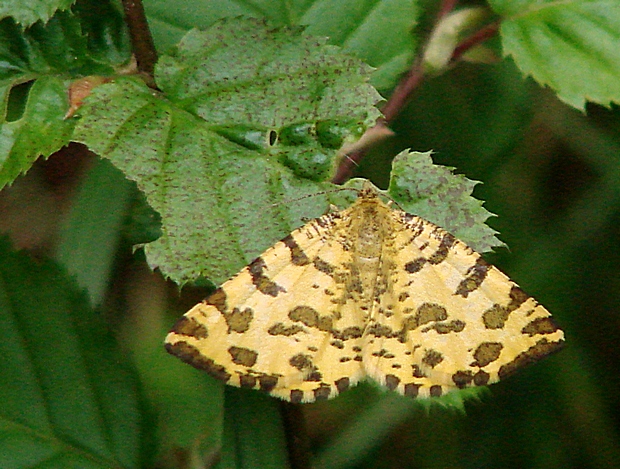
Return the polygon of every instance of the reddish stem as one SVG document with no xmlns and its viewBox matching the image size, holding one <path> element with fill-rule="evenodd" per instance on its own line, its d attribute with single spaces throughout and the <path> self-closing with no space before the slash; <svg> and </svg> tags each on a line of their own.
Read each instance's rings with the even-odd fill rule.
<svg viewBox="0 0 620 469">
<path fill-rule="evenodd" d="M 439 21 L 439 20 L 451 12 L 456 6 L 458 2 L 458 0 L 442 0 L 438 14 L 436 22 L 436 25 Z"/>
<path fill-rule="evenodd" d="M 347 181 L 353 172 L 354 168 L 356 167 L 363 156 L 364 152 L 360 150 L 347 155 L 341 160 L 336 171 L 335 175 L 331 178 L 331 183 L 338 185 L 342 184 Z"/>
<path fill-rule="evenodd" d="M 480 29 L 456 46 L 451 57 L 450 62 L 456 62 L 463 56 L 465 52 L 489 39 L 497 34 L 502 20 L 498 20 L 485 26 Z"/>
<path fill-rule="evenodd" d="M 424 72 L 421 57 L 417 57 L 409 71 L 403 80 L 397 85 L 389 99 L 382 108 L 382 112 L 384 116 L 384 121 L 379 124 L 384 125 L 391 123 L 401 110 L 409 99 L 414 90 L 418 88 L 424 79 Z"/>
<path fill-rule="evenodd" d="M 154 72 L 155 63 L 157 62 L 157 54 L 145 14 L 144 8 L 141 0 L 122 0 L 125 14 L 125 21 L 129 30 L 132 46 L 133 53 L 136 59 L 138 70 L 152 79 Z"/>
<path fill-rule="evenodd" d="M 404 79 L 399 83 L 382 109 L 382 112 L 385 118 L 385 122 L 378 123 L 378 125 L 385 125 L 391 123 L 408 101 L 413 91 L 418 88 L 424 79 L 424 73 L 422 61 L 423 52 L 426 46 L 421 49 L 422 51 L 415 59 L 410 69 Z M 435 22 L 435 28 L 443 18 L 453 11 L 459 0 L 442 0 Z"/>
<path fill-rule="evenodd" d="M 408 73 L 395 88 L 392 94 L 382 109 L 384 117 L 378 121 L 375 127 L 386 127 L 393 122 L 409 100 L 414 91 L 419 87 L 425 78 L 421 54 L 415 60 Z M 465 52 L 478 45 L 497 34 L 500 24 L 500 19 L 483 27 L 455 47 L 450 62 L 454 63 L 461 59 Z M 361 148 L 349 154 L 347 158 L 343 158 L 332 181 L 336 184 L 341 184 L 349 178 L 354 168 L 365 155 L 367 148 Z M 449 13 L 455 6 L 457 0 L 445 0 L 442 4 L 438 15 L 438 19 Z"/>
</svg>

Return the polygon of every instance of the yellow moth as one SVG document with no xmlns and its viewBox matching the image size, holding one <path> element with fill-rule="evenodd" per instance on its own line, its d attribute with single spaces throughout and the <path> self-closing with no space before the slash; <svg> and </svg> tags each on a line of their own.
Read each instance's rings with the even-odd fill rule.
<svg viewBox="0 0 620 469">
<path fill-rule="evenodd" d="M 366 377 L 409 397 L 439 396 L 455 389 L 494 383 L 521 367 L 562 347 L 564 336 L 546 309 L 522 291 L 514 282 L 451 234 L 425 220 L 389 206 L 381 200 L 374 187 L 367 182 L 352 207 L 316 218 L 281 240 L 182 317 L 164 340 L 169 353 L 231 385 L 261 390 L 291 402 L 309 402 L 332 398 Z"/>
</svg>

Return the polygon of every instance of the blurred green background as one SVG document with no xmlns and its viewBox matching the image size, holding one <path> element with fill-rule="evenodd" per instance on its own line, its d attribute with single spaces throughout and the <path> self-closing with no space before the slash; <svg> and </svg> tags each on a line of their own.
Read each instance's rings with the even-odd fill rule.
<svg viewBox="0 0 620 469">
<path fill-rule="evenodd" d="M 586 114 L 561 103 L 552 92 L 523 77 L 510 59 L 489 65 L 462 64 L 442 76 L 427 80 L 392 126 L 397 135 L 373 149 L 363 161 L 357 173 L 386 188 L 391 158 L 404 148 L 420 151 L 433 150 L 435 163 L 452 166 L 466 177 L 483 182 L 474 192 L 497 217 L 488 221 L 508 247 L 485 256 L 549 309 L 566 333 L 567 343 L 563 351 L 490 388 L 488 393 L 466 402 L 465 413 L 438 405 L 424 405 L 363 385 L 329 402 L 301 406 L 314 463 L 316 468 L 620 468 L 619 354 L 615 346 L 620 340 L 620 109 L 588 105 Z M 114 168 L 74 144 L 41 162 L 0 193 L 0 232 L 9 234 L 14 244 L 38 255 L 54 255 L 75 271 L 104 316 L 136 370 L 139 378 L 147 456 L 142 467 L 206 467 L 217 460 L 222 418 L 244 419 L 243 404 L 230 405 L 245 397 L 251 405 L 270 406 L 277 417 L 277 404 L 250 391 L 226 391 L 227 407 L 221 409 L 223 389 L 219 383 L 165 354 L 161 342 L 172 322 L 208 292 L 198 288 L 179 289 L 148 269 L 141 251 L 133 252 L 133 243 L 145 233 L 135 234 L 126 223 L 142 206 L 136 189 Z M 169 9 L 163 1 L 145 2 L 157 44 L 163 49 L 174 43 L 189 26 L 205 25 L 220 12 L 207 1 L 198 22 L 191 6 Z M 278 439 L 282 428 L 268 426 L 256 416 L 245 438 Z M 389 96 L 393 84 L 383 78 L 378 84 L 383 96 Z M 89 218 L 95 222 L 89 233 L 82 231 Z M 247 7 L 236 5 L 233 13 L 248 13 Z M 260 17 L 259 1 L 250 10 Z"/>
<path fill-rule="evenodd" d="M 466 415 L 440 406 L 421 406 L 379 393 L 365 385 L 330 402 L 303 406 L 310 437 L 321 467 L 483 467 L 594 468 L 615 467 L 620 459 L 618 443 L 618 368 L 620 266 L 620 112 L 589 106 L 587 116 L 557 101 L 552 94 L 523 79 L 510 63 L 483 67 L 464 66 L 443 77 L 426 83 L 393 127 L 398 135 L 366 157 L 358 173 L 386 187 L 390 158 L 402 148 L 434 151 L 435 162 L 456 167 L 458 172 L 481 182 L 475 193 L 497 217 L 489 221 L 509 247 L 485 256 L 546 306 L 566 332 L 567 346 L 563 351 L 493 387 L 481 400 L 466 403 Z M 101 246 L 109 246 L 111 275 L 112 283 L 102 294 L 110 322 L 136 358 L 147 393 L 166 388 L 185 416 L 194 415 L 189 434 L 204 433 L 214 417 L 204 413 L 207 407 L 200 403 L 206 388 L 222 393 L 219 385 L 166 355 L 160 345 L 167 327 L 204 294 L 199 290 L 186 291 L 179 297 L 175 287 L 149 271 L 139 251 L 132 255 L 128 234 L 119 231 L 119 220 L 98 221 L 98 233 L 108 235 L 81 249 L 101 253 Z M 70 205 L 79 197 L 92 216 L 115 212 L 126 215 L 131 206 L 125 197 L 117 208 L 123 176 L 78 148 L 72 147 L 38 163 L 29 173 L 0 194 L 1 230 L 10 233 L 15 245 L 39 252 L 53 252 Z M 505 94 L 512 95 L 508 111 L 492 104 Z M 168 383 L 162 367 L 175 368 Z M 99 177 L 96 187 L 85 193 L 91 180 Z M 159 406 L 160 393 L 152 402 Z"/>
</svg>

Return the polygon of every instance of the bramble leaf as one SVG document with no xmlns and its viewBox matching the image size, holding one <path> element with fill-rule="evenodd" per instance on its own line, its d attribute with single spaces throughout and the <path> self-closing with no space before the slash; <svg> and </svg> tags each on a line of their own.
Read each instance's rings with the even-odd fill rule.
<svg viewBox="0 0 620 469">
<path fill-rule="evenodd" d="M 59 11 L 45 24 L 40 21 L 25 29 L 9 18 L 0 21 L 0 100 L 5 103 L 0 112 L 0 188 L 11 183 L 19 175 L 25 173 L 39 156 L 47 157 L 68 143 L 75 123 L 72 119 L 65 119 L 69 103 L 67 93 L 71 78 L 94 74 L 110 75 L 129 58 L 128 40 L 120 14 L 109 2 L 87 3 L 83 2 L 69 11 Z"/>
<path fill-rule="evenodd" d="M 431 152 L 423 153 L 404 150 L 393 159 L 390 183 L 387 191 L 381 191 L 398 204 L 398 208 L 423 218 L 439 226 L 457 237 L 479 252 L 485 252 L 504 244 L 495 237 L 496 231 L 484 223 L 492 214 L 482 207 L 483 202 L 475 198 L 471 194 L 476 183 L 461 175 L 452 173 L 453 168 L 432 163 Z M 353 179 L 347 183 L 347 187 L 361 188 L 361 180 Z"/>
<path fill-rule="evenodd" d="M 494 236 L 497 232 L 484 223 L 492 214 L 482 206 L 483 202 L 475 198 L 471 194 L 477 182 L 471 180 L 460 174 L 453 174 L 452 168 L 433 163 L 430 152 L 424 153 L 403 151 L 394 158 L 392 166 L 392 175 L 388 192 L 406 211 L 426 219 L 450 232 L 479 252 L 485 252 L 504 244 Z"/>
<path fill-rule="evenodd" d="M 0 20 L 6 17 L 10 17 L 14 18 L 16 22 L 25 26 L 29 26 L 38 21 L 47 22 L 54 14 L 58 10 L 67 10 L 76 0 L 3 0 L 0 4 Z"/>
<path fill-rule="evenodd" d="M 504 17 L 501 27 L 501 34 L 505 53 L 512 56 L 520 69 L 540 83 L 553 89 L 561 100 L 579 109 L 584 110 L 586 100 L 608 106 L 612 103 L 620 103 L 620 47 L 620 3 L 616 0 L 572 0 L 566 1 L 544 0 L 489 0 L 495 11 Z"/>
<path fill-rule="evenodd" d="M 338 159 L 337 145 L 357 135 L 380 114 L 373 105 L 380 97 L 367 82 L 369 70 L 362 62 L 342 54 L 336 48 L 287 28 L 271 32 L 261 21 L 237 19 L 222 21 L 206 32 L 191 31 L 172 57 L 163 57 L 157 68 L 158 85 L 164 94 L 155 93 L 136 80 L 124 79 L 96 88 L 81 111 L 82 117 L 77 127 L 75 138 L 114 163 L 144 192 L 150 205 L 162 215 L 162 237 L 146 246 L 149 263 L 180 283 L 203 276 L 219 283 L 257 256 L 271 243 L 287 234 L 305 218 L 322 215 L 327 209 L 326 196 L 300 199 L 304 195 L 320 191 L 326 186 L 320 183 L 332 174 Z M 258 71 L 268 79 L 254 80 Z M 256 48 L 247 60 L 250 45 Z"/>
</svg>

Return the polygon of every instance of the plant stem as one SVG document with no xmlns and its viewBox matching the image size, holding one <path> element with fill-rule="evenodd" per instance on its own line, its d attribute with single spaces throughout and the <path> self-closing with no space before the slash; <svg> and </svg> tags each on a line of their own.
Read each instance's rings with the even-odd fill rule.
<svg viewBox="0 0 620 469">
<path fill-rule="evenodd" d="M 489 39 L 497 34 L 502 20 L 496 20 L 480 29 L 456 46 L 449 62 L 453 63 L 459 60 L 463 56 L 465 52 Z"/>
<path fill-rule="evenodd" d="M 382 125 L 390 124 L 397 116 L 404 107 L 410 98 L 414 90 L 418 88 L 424 79 L 423 57 L 426 44 L 424 44 L 419 54 L 414 60 L 412 65 L 404 79 L 397 85 L 392 94 L 382 109 L 385 121 L 379 123 Z M 437 16 L 435 20 L 434 29 L 438 26 L 441 20 L 450 13 L 456 6 L 459 0 L 442 0 Z"/>
<path fill-rule="evenodd" d="M 125 14 L 125 21 L 128 27 L 132 44 L 132 49 L 137 63 L 138 71 L 148 76 L 153 84 L 154 68 L 158 58 L 151 33 L 146 18 L 143 5 L 141 0 L 122 0 Z"/>
<path fill-rule="evenodd" d="M 436 23 L 438 23 L 440 19 L 449 14 L 456 6 L 458 2 L 458 0 L 442 0 L 437 16 Z"/>
<path fill-rule="evenodd" d="M 289 460 L 292 469 L 310 469 L 311 465 L 310 460 L 310 442 L 306 431 L 305 418 L 300 405 L 282 401 L 280 404 L 280 410 L 285 430 L 287 441 Z"/>
<path fill-rule="evenodd" d="M 418 56 L 404 79 L 397 85 L 392 94 L 382 109 L 384 119 L 379 123 L 382 125 L 390 124 L 397 116 L 408 101 L 412 94 L 420 85 L 424 79 L 424 71 L 421 57 Z"/>
<path fill-rule="evenodd" d="M 392 94 L 382 108 L 383 117 L 378 120 L 375 126 L 366 132 L 372 131 L 386 138 L 391 134 L 386 129 L 395 119 L 406 105 L 415 90 L 419 88 L 425 77 L 423 64 L 423 51 L 415 59 L 408 72 L 395 88 Z M 502 20 L 498 20 L 483 27 L 456 46 L 450 60 L 451 65 L 458 62 L 467 51 L 497 34 Z M 355 150 L 342 159 L 335 175 L 332 179 L 332 183 L 341 184 L 349 178 L 354 168 L 366 154 L 368 147 L 364 146 Z M 440 8 L 435 25 L 456 6 L 456 0 L 444 0 Z M 380 128 L 384 128 L 383 132 L 377 132 Z M 373 143 L 378 140 L 374 139 Z M 422 47 L 422 51 L 426 48 Z"/>
</svg>

